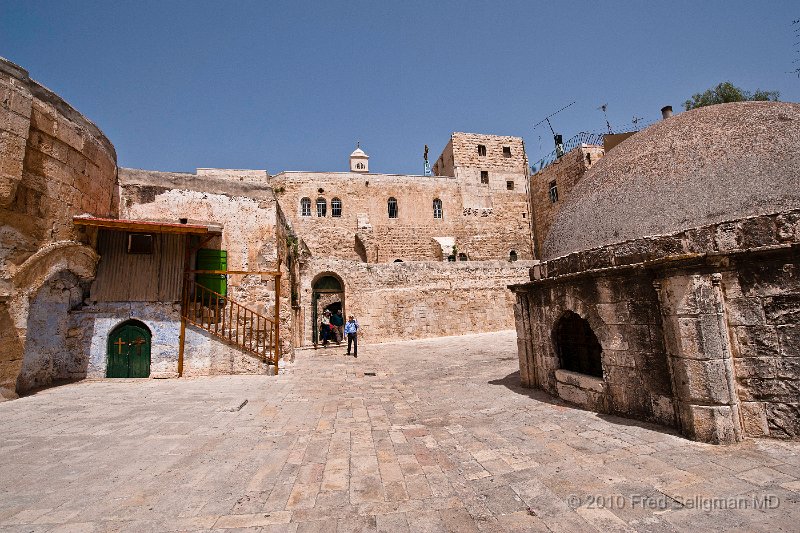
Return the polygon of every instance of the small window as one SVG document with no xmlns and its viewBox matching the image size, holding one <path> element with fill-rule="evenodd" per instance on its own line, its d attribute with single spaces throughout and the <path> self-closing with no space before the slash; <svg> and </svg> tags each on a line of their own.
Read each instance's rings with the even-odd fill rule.
<svg viewBox="0 0 800 533">
<path fill-rule="evenodd" d="M 363 163 L 360 162 L 356 164 L 356 168 L 360 170 L 363 170 L 365 167 Z"/>
<path fill-rule="evenodd" d="M 434 219 L 442 219 L 443 217 L 442 201 L 438 198 L 433 200 L 433 215 Z"/>
<path fill-rule="evenodd" d="M 342 211 L 342 201 L 338 198 L 333 198 L 331 202 L 331 217 L 341 217 Z"/>
<path fill-rule="evenodd" d="M 461 261 L 466 261 L 468 260 L 468 256 L 464 253 L 459 253 L 458 256 L 458 260 Z"/>
<path fill-rule="evenodd" d="M 398 208 L 397 201 L 394 197 L 390 197 L 387 202 L 388 212 L 388 218 L 398 218 Z"/>
<path fill-rule="evenodd" d="M 478 155 L 481 156 L 486 156 L 486 146 L 484 145 L 479 144 L 477 147 Z"/>
<path fill-rule="evenodd" d="M 558 200 L 558 193 L 556 181 L 551 181 L 549 185 L 549 197 L 551 201 L 551 203 L 556 203 Z"/>
<path fill-rule="evenodd" d="M 153 234 L 128 234 L 128 254 L 153 254 L 154 244 Z"/>
<path fill-rule="evenodd" d="M 518 256 L 516 251 L 515 250 L 511 250 L 509 254 L 509 261 L 514 262 L 518 260 Z"/>
<path fill-rule="evenodd" d="M 321 197 L 319 198 L 318 198 L 316 202 L 317 212 L 317 216 L 320 217 L 325 217 L 327 213 L 327 203 L 325 199 Z"/>
<path fill-rule="evenodd" d="M 404 260 L 397 258 L 399 259 L 395 259 L 394 262 L 395 263 L 402 263 L 403 261 Z"/>
<path fill-rule="evenodd" d="M 507 183 L 507 190 L 514 190 L 515 186 L 514 182 L 513 180 L 509 180 L 505 183 Z"/>
<path fill-rule="evenodd" d="M 511 148 L 508 146 L 504 146 L 503 149 L 503 156 L 506 158 L 510 158 L 511 156 Z"/>
<path fill-rule="evenodd" d="M 489 182 L 489 175 L 488 171 L 482 171 L 480 172 L 481 184 L 488 184 Z"/>
<path fill-rule="evenodd" d="M 308 217 L 312 216 L 311 215 L 311 199 L 306 197 L 301 199 L 301 216 Z"/>
</svg>

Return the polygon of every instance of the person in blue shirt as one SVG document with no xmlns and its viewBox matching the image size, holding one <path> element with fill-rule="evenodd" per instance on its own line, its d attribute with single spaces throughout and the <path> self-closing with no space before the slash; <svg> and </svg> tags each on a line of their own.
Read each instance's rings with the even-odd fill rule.
<svg viewBox="0 0 800 533">
<path fill-rule="evenodd" d="M 344 325 L 344 331 L 347 336 L 348 344 L 348 349 L 346 355 L 350 356 L 351 352 L 351 344 L 352 346 L 352 352 L 355 358 L 357 358 L 357 340 L 358 330 L 360 326 L 354 316 L 350 314 L 348 322 Z"/>
</svg>

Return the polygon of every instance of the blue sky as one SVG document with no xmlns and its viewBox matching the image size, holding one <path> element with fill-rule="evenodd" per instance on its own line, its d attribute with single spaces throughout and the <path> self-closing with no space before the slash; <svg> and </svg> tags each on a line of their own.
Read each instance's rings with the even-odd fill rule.
<svg viewBox="0 0 800 533">
<path fill-rule="evenodd" d="M 532 125 L 572 101 L 577 103 L 555 117 L 552 124 L 567 138 L 581 131 L 603 132 L 606 123 L 598 106 L 607 102 L 609 120 L 615 129 L 631 123 L 633 116 L 656 121 L 664 104 L 680 110 L 683 100 L 726 79 L 746 89 L 779 90 L 783 101 L 800 101 L 800 79 L 790 72 L 800 64 L 794 20 L 800 19 L 800 5 L 795 1 L 590 2 L 526 1 L 319 1 L 60 1 L 0 0 L 0 54 L 27 69 L 32 77 L 55 91 L 97 124 L 115 144 L 120 166 L 190 172 L 197 167 L 264 168 L 275 174 L 282 170 L 344 170 L 357 140 L 368 153 L 373 172 L 421 173 L 423 145 L 428 143 L 434 161 L 454 130 L 523 136 L 531 162 L 553 149 L 549 129 Z"/>
</svg>

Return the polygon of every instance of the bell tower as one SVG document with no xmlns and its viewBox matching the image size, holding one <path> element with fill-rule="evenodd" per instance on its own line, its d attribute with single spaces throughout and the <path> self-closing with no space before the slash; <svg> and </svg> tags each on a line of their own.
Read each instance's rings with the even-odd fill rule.
<svg viewBox="0 0 800 533">
<path fill-rule="evenodd" d="M 369 157 L 360 147 L 360 143 L 357 143 L 357 149 L 350 154 L 350 171 L 360 173 L 369 173 Z"/>
</svg>

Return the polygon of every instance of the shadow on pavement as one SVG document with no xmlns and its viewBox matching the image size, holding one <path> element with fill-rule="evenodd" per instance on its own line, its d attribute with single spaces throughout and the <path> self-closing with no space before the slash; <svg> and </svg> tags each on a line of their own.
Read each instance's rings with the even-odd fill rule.
<svg viewBox="0 0 800 533">
<path fill-rule="evenodd" d="M 594 412 L 564 401 L 559 398 L 553 396 L 542 390 L 523 387 L 520 383 L 520 372 L 518 370 L 500 379 L 488 381 L 489 385 L 501 385 L 516 393 L 527 397 L 537 401 L 560 407 L 565 408 L 594 413 L 597 417 L 612 424 L 626 426 L 637 427 L 671 435 L 681 436 L 675 429 L 657 424 L 623 417 L 615 415 Z"/>
</svg>

